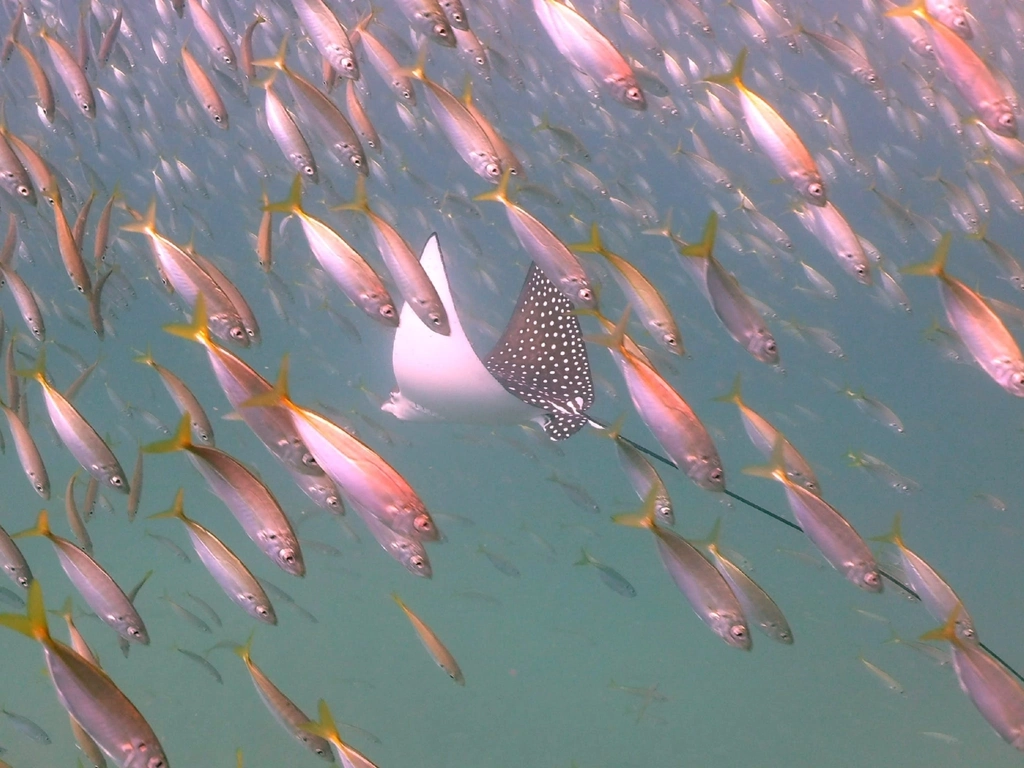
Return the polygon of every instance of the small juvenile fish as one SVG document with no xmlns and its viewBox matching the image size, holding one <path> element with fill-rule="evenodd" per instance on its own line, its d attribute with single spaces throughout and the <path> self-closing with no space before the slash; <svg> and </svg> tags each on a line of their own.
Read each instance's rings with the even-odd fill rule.
<svg viewBox="0 0 1024 768">
<path fill-rule="evenodd" d="M 418 617 L 401 599 L 394 591 L 391 596 L 403 611 L 412 624 L 424 646 L 440 667 L 459 685 L 465 685 L 464 677 L 458 664 L 454 657 L 429 626 Z"/>
<path fill-rule="evenodd" d="M 915 481 L 902 475 L 886 463 L 876 457 L 861 451 L 852 451 L 847 453 L 847 457 L 851 460 L 851 466 L 865 469 L 888 487 L 899 493 L 909 493 L 920 490 L 921 486 Z"/>
<path fill-rule="evenodd" d="M 191 560 L 187 553 L 168 537 L 150 532 L 146 530 L 146 535 L 160 543 L 168 549 L 180 560 L 184 563 L 189 563 Z"/>
<path fill-rule="evenodd" d="M 188 49 L 187 45 L 183 45 L 181 49 L 181 58 L 185 71 L 187 81 L 196 99 L 216 126 L 225 130 L 229 128 L 229 119 L 227 109 L 221 96 L 211 78 Z M 199 5 L 198 0 L 193 0 L 195 5 Z"/>
<path fill-rule="evenodd" d="M 210 620 L 210 622 L 214 624 L 218 627 L 222 627 L 222 621 L 218 614 L 214 610 L 206 601 L 193 594 L 190 592 L 186 592 L 186 594 L 205 614 Z"/>
<path fill-rule="evenodd" d="M 192 430 L 203 444 L 213 446 L 215 442 L 212 424 L 199 401 L 185 383 L 175 374 L 155 361 L 150 350 L 148 348 L 146 353 L 135 357 L 134 361 L 150 367 L 159 374 L 162 382 L 181 413 L 189 413 L 192 420 Z"/>
<path fill-rule="evenodd" d="M 846 387 L 839 389 L 840 394 L 847 396 L 854 402 L 858 409 L 878 422 L 899 434 L 905 432 L 903 423 L 893 410 L 876 398 L 866 394 L 862 387 L 858 392 Z M 1024 377 L 1021 384 L 1024 385 Z"/>
<path fill-rule="evenodd" d="M 885 687 L 898 694 L 904 694 L 905 690 L 899 682 L 889 674 L 865 658 L 861 654 L 858 659 Z"/>
<path fill-rule="evenodd" d="M 509 560 L 505 557 L 489 550 L 484 545 L 480 545 L 476 551 L 486 556 L 487 558 L 496 569 L 505 575 L 514 578 L 519 578 L 521 574 L 517 567 Z"/>
<path fill-rule="evenodd" d="M 0 712 L 2 712 L 17 730 L 24 735 L 39 744 L 50 745 L 52 742 L 51 738 L 43 728 L 27 717 L 9 711 L 5 708 L 0 708 Z"/>
<path fill-rule="evenodd" d="M 212 677 L 219 684 L 223 684 L 223 678 L 219 672 L 208 659 L 201 655 L 192 651 L 176 646 L 173 648 L 187 658 L 193 661 Z"/>
<path fill-rule="evenodd" d="M 611 590 L 625 597 L 635 597 L 637 593 L 634 587 L 615 569 L 599 561 L 590 555 L 585 548 L 581 548 L 581 560 L 574 562 L 575 566 L 591 565 L 595 567 L 602 582 Z"/>
<path fill-rule="evenodd" d="M 179 617 L 198 630 L 206 634 L 213 634 L 212 630 L 206 622 L 195 614 L 172 599 L 166 592 L 161 598 L 169 604 L 172 609 Z"/>
<path fill-rule="evenodd" d="M 599 514 L 601 510 L 598 504 L 584 486 L 561 477 L 556 472 L 552 472 L 552 474 L 546 478 L 548 481 L 560 486 L 573 504 L 583 510 Z"/>
</svg>

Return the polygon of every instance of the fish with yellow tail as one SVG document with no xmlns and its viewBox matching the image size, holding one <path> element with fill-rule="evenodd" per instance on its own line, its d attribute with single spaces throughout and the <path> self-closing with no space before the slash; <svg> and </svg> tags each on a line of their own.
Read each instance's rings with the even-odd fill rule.
<svg viewBox="0 0 1024 768">
<path fill-rule="evenodd" d="M 438 293 L 415 253 L 397 230 L 386 220 L 371 209 L 368 202 L 364 179 L 360 177 L 357 181 L 355 199 L 351 202 L 340 206 L 340 210 L 352 210 L 365 214 L 369 220 L 375 243 L 401 295 L 427 327 L 443 336 L 449 336 L 451 331 L 446 311 Z"/>
<path fill-rule="evenodd" d="M 958 605 L 949 615 L 944 625 L 921 636 L 921 640 L 945 641 L 950 643 L 955 671 L 961 688 L 968 696 L 986 720 L 1003 739 L 1018 750 L 1024 751 L 1024 689 L 1008 670 L 979 645 L 962 638 L 958 628 L 958 615 L 961 609 Z"/>
<path fill-rule="evenodd" d="M 302 175 L 296 175 L 288 196 L 284 201 L 264 204 L 264 211 L 271 213 L 284 213 L 298 217 L 310 249 L 320 265 L 355 305 L 373 319 L 393 328 L 399 324 L 399 316 L 392 298 L 378 275 L 359 253 L 340 235 L 324 222 L 306 212 L 302 204 Z M 428 326 L 434 328 L 432 321 Z"/>
<path fill-rule="evenodd" d="M 460 685 L 465 685 L 465 679 L 457 661 L 451 653 L 430 627 L 413 612 L 396 593 L 392 592 L 391 597 L 402 610 L 412 624 L 425 648 L 440 668 L 445 671 L 452 680 Z"/>
<path fill-rule="evenodd" d="M 735 86 L 738 92 L 745 121 L 755 141 L 768 158 L 777 172 L 794 186 L 797 192 L 808 202 L 817 206 L 823 206 L 827 200 L 826 190 L 822 176 L 813 157 L 799 136 L 771 105 L 744 84 L 742 77 L 748 49 L 743 48 L 737 56 L 732 69 L 726 74 L 708 76 L 704 79 L 709 82 Z"/>
<path fill-rule="evenodd" d="M 345 742 L 341 736 L 326 702 L 321 699 L 318 704 L 319 721 L 311 721 L 303 725 L 303 729 L 329 742 L 339 762 L 346 768 L 378 768 L 375 764 L 360 752 Z"/>
<path fill-rule="evenodd" d="M 684 344 L 677 324 L 667 304 L 655 286 L 632 264 L 624 258 L 606 248 L 602 240 L 599 225 L 595 221 L 591 227 L 591 236 L 589 241 L 569 245 L 570 250 L 580 253 L 590 253 L 599 255 L 613 267 L 612 275 L 627 298 L 627 302 L 636 309 L 637 314 L 651 335 L 672 354 L 685 355 Z"/>
<path fill-rule="evenodd" d="M 154 731 L 139 711 L 103 670 L 51 636 L 47 622 L 42 589 L 38 581 L 33 581 L 29 589 L 27 615 L 0 614 L 0 624 L 39 642 L 42 646 L 47 670 L 59 700 L 68 713 L 119 768 L 170 768 L 170 764 Z"/>
<path fill-rule="evenodd" d="M 19 376 L 37 380 L 42 388 L 48 415 L 60 439 L 79 463 L 81 467 L 105 487 L 128 494 L 129 486 L 125 473 L 117 459 L 104 440 L 66 397 L 47 381 L 45 370 L 46 360 L 45 348 L 41 346 L 34 368 L 16 371 Z"/>
<path fill-rule="evenodd" d="M 789 476 L 785 460 L 785 437 L 779 432 L 775 440 L 770 461 L 767 465 L 750 467 L 743 469 L 745 474 L 776 480 L 783 485 L 791 511 L 802 529 L 830 564 L 855 586 L 870 592 L 882 592 L 883 584 L 876 561 L 868 546 L 847 520 L 829 504 Z"/>
<path fill-rule="evenodd" d="M 946 233 L 938 245 L 931 260 L 902 268 L 904 274 L 934 276 L 938 278 L 940 291 L 947 319 L 981 369 L 1005 390 L 1016 397 L 1024 397 L 1024 358 L 1017 343 L 1004 324 L 981 295 L 945 271 L 951 240 L 951 233 Z"/>
<path fill-rule="evenodd" d="M 148 645 L 150 640 L 145 624 L 133 604 L 131 599 L 117 584 L 105 569 L 84 550 L 50 530 L 47 510 L 41 510 L 34 527 L 16 534 L 11 538 L 18 539 L 32 537 L 41 537 L 49 539 L 53 546 L 63 570 L 85 601 L 101 620 L 115 630 L 122 639 Z"/>
<path fill-rule="evenodd" d="M 509 223 L 525 251 L 544 273 L 546 277 L 579 307 L 595 308 L 597 304 L 595 295 L 582 264 L 563 242 L 549 229 L 536 218 L 509 199 L 508 187 L 511 170 L 506 168 L 496 189 L 477 196 L 473 200 L 497 202 L 504 206 Z"/>
<path fill-rule="evenodd" d="M 736 596 L 725 579 L 707 559 L 683 537 L 658 525 L 655 519 L 655 494 L 653 490 L 646 498 L 640 514 L 619 515 L 612 518 L 615 523 L 631 527 L 648 529 L 654 535 L 659 555 L 664 566 L 697 615 L 729 646 L 749 651 L 752 643 L 744 612 Z"/>
<path fill-rule="evenodd" d="M 587 340 L 609 348 L 625 380 L 635 409 L 674 463 L 695 483 L 706 490 L 721 491 L 725 490 L 725 475 L 717 449 L 707 429 L 687 402 L 661 375 L 650 362 L 632 351 L 625 330 L 629 312 L 629 308 L 610 334 L 588 337 Z"/>
<path fill-rule="evenodd" d="M 886 17 L 913 16 L 925 23 L 929 29 L 933 52 L 940 69 L 964 100 L 988 129 L 1002 137 L 1015 138 L 1018 133 L 1017 121 L 1012 102 L 998 79 L 985 62 L 965 41 L 962 35 L 956 33 L 930 13 L 927 0 L 915 0 L 910 4 L 885 11 Z"/>
</svg>

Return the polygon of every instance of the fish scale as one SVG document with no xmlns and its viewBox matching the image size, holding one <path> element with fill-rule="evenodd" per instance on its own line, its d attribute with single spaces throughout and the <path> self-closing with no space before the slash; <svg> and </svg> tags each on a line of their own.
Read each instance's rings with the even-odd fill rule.
<svg viewBox="0 0 1024 768">
<path fill-rule="evenodd" d="M 594 403 L 594 390 L 589 360 L 578 319 L 573 313 L 573 304 L 544 274 L 536 263 L 532 263 L 511 318 L 504 333 L 483 363 L 486 368 L 508 392 L 524 402 L 547 411 L 543 426 L 545 434 L 554 441 L 566 440 L 589 422 L 586 412 Z"/>
</svg>

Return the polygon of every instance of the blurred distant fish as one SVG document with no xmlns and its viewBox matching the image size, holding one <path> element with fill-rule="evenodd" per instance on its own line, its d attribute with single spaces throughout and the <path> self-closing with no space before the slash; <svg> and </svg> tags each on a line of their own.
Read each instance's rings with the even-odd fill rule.
<svg viewBox="0 0 1024 768">
<path fill-rule="evenodd" d="M 465 685 L 465 680 L 462 672 L 454 657 L 429 626 L 420 619 L 402 600 L 394 591 L 391 596 L 406 615 L 416 631 L 421 641 L 436 663 L 459 685 Z"/>
<path fill-rule="evenodd" d="M 600 579 L 611 590 L 625 597 L 635 597 L 637 593 L 635 589 L 617 570 L 598 560 L 588 553 L 585 548 L 581 548 L 581 558 L 573 564 L 579 566 L 591 565 L 597 570 Z"/>
</svg>

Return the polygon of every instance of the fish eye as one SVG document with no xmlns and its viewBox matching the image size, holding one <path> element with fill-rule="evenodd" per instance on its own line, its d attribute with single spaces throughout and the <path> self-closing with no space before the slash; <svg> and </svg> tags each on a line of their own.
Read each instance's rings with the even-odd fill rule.
<svg viewBox="0 0 1024 768">
<path fill-rule="evenodd" d="M 302 170 L 305 175 L 309 176 L 313 176 L 316 170 L 310 165 L 304 165 Z"/>
<path fill-rule="evenodd" d="M 485 170 L 488 176 L 493 177 L 497 177 L 501 176 L 501 169 L 499 165 L 495 163 L 489 163 L 485 166 Z"/>
<path fill-rule="evenodd" d="M 414 528 L 422 533 L 434 532 L 435 528 L 431 519 L 428 515 L 424 514 L 417 516 L 414 522 Z"/>
<path fill-rule="evenodd" d="M 29 584 L 29 579 L 25 577 L 19 577 L 17 581 L 18 581 L 19 585 L 20 585 L 27 588 Z"/>
<path fill-rule="evenodd" d="M 232 339 L 239 340 L 243 340 L 246 336 L 244 329 L 238 327 L 234 327 L 228 332 Z"/>
<path fill-rule="evenodd" d="M 419 555 L 415 555 L 410 558 L 410 563 L 418 570 L 423 570 L 425 567 L 425 561 L 423 557 Z"/>
<path fill-rule="evenodd" d="M 30 189 L 24 185 L 20 185 L 17 189 L 18 194 L 26 198 L 30 193 Z"/>
<path fill-rule="evenodd" d="M 442 326 L 442 320 L 439 314 L 435 313 L 431 313 L 429 316 L 431 321 L 433 325 L 438 326 Z"/>
<path fill-rule="evenodd" d="M 220 123 L 221 121 L 221 117 L 219 114 L 213 113 L 213 118 L 215 122 Z"/>
<path fill-rule="evenodd" d="M 634 86 L 626 89 L 626 97 L 631 101 L 639 102 L 643 96 L 639 87 Z"/>
<path fill-rule="evenodd" d="M 434 31 L 436 35 L 442 38 L 448 38 L 448 32 L 445 26 L 440 24 L 434 25 Z"/>
<path fill-rule="evenodd" d="M 281 551 L 281 556 L 284 561 L 285 562 L 290 564 L 295 562 L 295 556 L 293 551 L 289 549 Z"/>
<path fill-rule="evenodd" d="M 122 478 L 118 475 L 114 475 L 109 478 L 109 482 L 113 487 L 118 488 L 122 487 L 124 482 Z"/>
<path fill-rule="evenodd" d="M 579 290 L 578 295 L 581 301 L 588 302 L 593 301 L 593 295 L 592 291 L 588 288 L 583 288 Z"/>
<path fill-rule="evenodd" d="M 349 71 L 353 71 L 355 68 L 355 62 L 350 58 L 347 57 L 342 60 L 342 65 L 345 70 Z"/>
<path fill-rule="evenodd" d="M 340 501 L 338 497 L 334 495 L 332 495 L 325 498 L 325 500 L 327 505 L 333 509 L 336 509 L 340 507 Z"/>
<path fill-rule="evenodd" d="M 999 115 L 998 121 L 1001 126 L 1005 128 L 1011 128 L 1015 126 L 1016 122 L 1015 116 L 1011 112 L 1007 112 Z"/>
<path fill-rule="evenodd" d="M 741 625 L 735 625 L 730 628 L 730 633 L 734 638 L 739 639 L 745 639 L 747 636 L 747 632 L 746 628 Z"/>
<path fill-rule="evenodd" d="M 824 192 L 823 187 L 820 183 L 814 182 L 807 186 L 807 193 L 813 197 L 818 198 L 822 196 Z"/>
<path fill-rule="evenodd" d="M 395 315 L 395 310 L 392 305 L 388 304 L 381 307 L 379 313 L 384 317 L 389 318 L 393 318 Z"/>
<path fill-rule="evenodd" d="M 301 460 L 304 466 L 314 467 L 317 466 L 317 462 L 315 458 L 311 453 L 307 451 L 302 456 Z"/>
<path fill-rule="evenodd" d="M 721 482 L 723 475 L 721 469 L 714 469 L 709 477 L 712 481 L 717 482 Z"/>
<path fill-rule="evenodd" d="M 357 156 L 353 156 L 351 159 L 352 164 L 356 166 L 357 167 L 361 167 L 362 165 L 362 160 L 361 158 Z"/>
<path fill-rule="evenodd" d="M 877 586 L 880 582 L 880 578 L 877 572 L 872 571 L 864 574 L 864 581 L 867 585 L 872 586 Z"/>
</svg>

